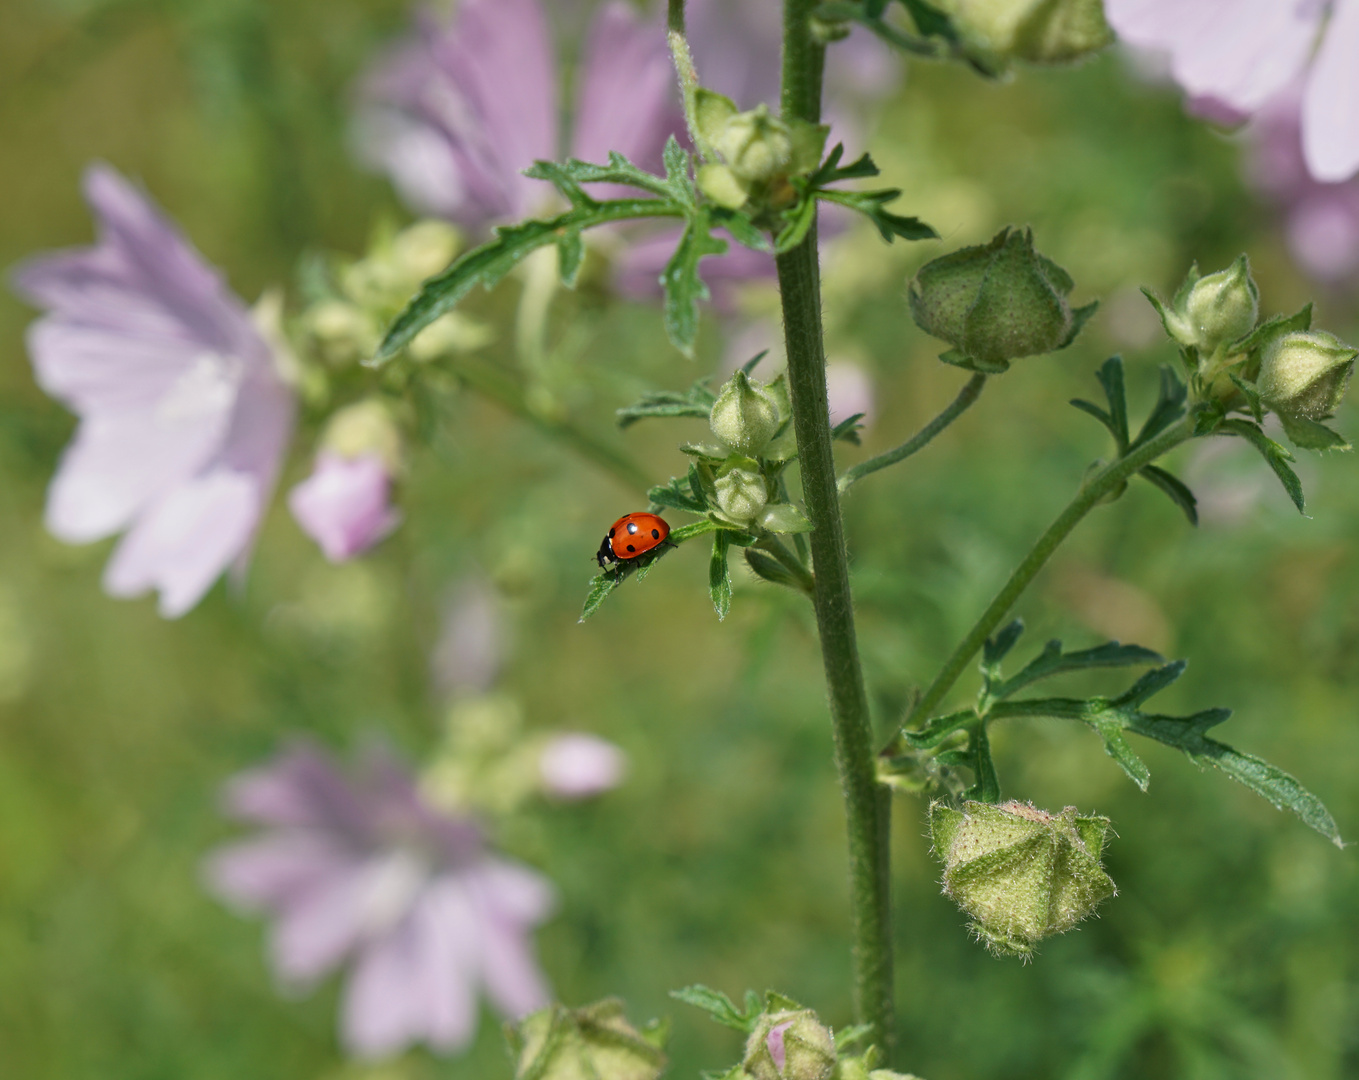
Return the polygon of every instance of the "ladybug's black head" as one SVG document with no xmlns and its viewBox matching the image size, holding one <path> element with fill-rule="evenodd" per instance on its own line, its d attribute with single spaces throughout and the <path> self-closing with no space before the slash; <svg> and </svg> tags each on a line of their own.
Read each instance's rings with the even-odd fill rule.
<svg viewBox="0 0 1359 1080">
<path fill-rule="evenodd" d="M 612 549 L 610 541 L 610 537 L 606 536 L 602 542 L 596 557 L 599 566 L 602 570 L 606 568 L 606 563 L 612 563 L 618 561 Z"/>
</svg>

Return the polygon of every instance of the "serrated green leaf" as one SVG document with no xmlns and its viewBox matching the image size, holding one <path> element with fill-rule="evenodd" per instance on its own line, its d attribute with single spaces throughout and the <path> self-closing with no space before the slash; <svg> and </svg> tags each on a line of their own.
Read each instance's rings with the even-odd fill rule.
<svg viewBox="0 0 1359 1080">
<path fill-rule="evenodd" d="M 1213 434 L 1220 426 L 1226 415 L 1225 407 L 1221 401 L 1215 399 L 1208 402 L 1201 403 L 1194 418 L 1193 436 L 1197 438 Z"/>
<path fill-rule="evenodd" d="M 618 152 L 610 152 L 608 165 L 597 165 L 572 158 L 563 163 L 539 161 L 523 172 L 526 176 L 551 182 L 572 202 L 577 201 L 561 185 L 565 183 L 577 187 L 584 183 L 611 183 L 637 187 L 662 197 L 673 197 L 678 194 L 666 179 L 650 173 L 634 165 Z M 586 200 L 593 201 L 585 192 L 580 193 Z"/>
<path fill-rule="evenodd" d="M 683 211 L 674 201 L 659 199 L 627 199 L 575 207 L 547 221 L 532 221 L 497 229 L 493 239 L 464 253 L 444 271 L 426 281 L 416 295 L 391 324 L 375 357 L 365 362 L 367 366 L 379 366 L 397 354 L 424 328 L 451 309 L 475 287 L 492 288 L 517 264 L 541 247 L 557 243 L 563 234 L 614 222 L 646 218 L 683 216 Z"/>
<path fill-rule="evenodd" d="M 669 992 L 670 997 L 705 1011 L 716 1022 L 748 1034 L 753 1028 L 760 1009 L 742 1011 L 738 1009 L 728 996 L 721 992 L 700 984 L 696 984 Z"/>
<path fill-rule="evenodd" d="M 619 428 L 625 428 L 640 420 L 652 418 L 671 418 L 682 417 L 707 419 L 710 414 L 712 401 L 710 393 L 705 400 L 692 388 L 688 392 L 658 391 L 645 393 L 637 403 L 616 410 L 615 415 Z"/>
<path fill-rule="evenodd" d="M 1024 631 L 1025 625 L 1022 619 L 1016 618 L 987 640 L 983 646 L 981 665 L 983 672 L 994 677 L 999 677 L 999 665 L 1013 648 Z"/>
<path fill-rule="evenodd" d="M 1119 427 L 1113 417 L 1101 407 L 1085 399 L 1070 399 L 1069 404 L 1094 417 L 1104 426 L 1117 441 L 1120 436 Z M 1120 455 L 1126 451 L 1126 442 L 1120 450 Z"/>
<path fill-rule="evenodd" d="M 866 153 L 845 167 L 839 165 L 844 153 L 843 143 L 837 143 L 819 168 L 807 178 L 808 186 L 812 188 L 818 188 L 830 183 L 851 179 L 867 178 L 879 175 L 879 170 L 870 155 Z"/>
<path fill-rule="evenodd" d="M 898 215 L 886 210 L 885 204 L 894 200 L 901 194 L 900 189 L 887 189 L 869 192 L 853 192 L 821 189 L 816 192 L 817 198 L 843 205 L 865 215 L 871 220 L 884 240 L 890 242 L 897 237 L 908 240 L 938 239 L 938 234 L 932 227 L 916 218 Z"/>
<path fill-rule="evenodd" d="M 1155 465 L 1149 465 L 1139 470 L 1139 474 L 1165 493 L 1184 513 L 1192 526 L 1198 526 L 1197 502 L 1192 492 L 1184 483 L 1167 471 Z"/>
<path fill-rule="evenodd" d="M 556 241 L 558 257 L 558 269 L 561 282 L 568 288 L 574 288 L 580 268 L 584 259 L 584 246 L 580 231 L 572 231 L 561 234 Z"/>
<path fill-rule="evenodd" d="M 992 756 L 985 721 L 972 728 L 969 750 L 971 760 L 967 763 L 974 773 L 974 784 L 963 793 L 963 798 L 993 804 L 998 803 L 1002 795 Z"/>
<path fill-rule="evenodd" d="M 765 233 L 743 212 L 722 207 L 714 207 L 709 211 L 714 225 L 724 228 L 739 244 L 750 249 L 763 252 L 773 252 L 774 248 Z"/>
<path fill-rule="evenodd" d="M 709 570 L 710 596 L 719 620 L 723 620 L 729 612 L 731 603 L 732 589 L 728 560 L 729 535 L 725 529 L 715 532 Z"/>
<path fill-rule="evenodd" d="M 1119 450 L 1121 457 L 1126 451 L 1130 440 L 1123 363 L 1121 356 L 1115 355 L 1108 358 L 1098 370 L 1096 376 L 1104 391 L 1109 407 L 1109 425 Z"/>
<path fill-rule="evenodd" d="M 707 508 L 706 501 L 700 501 L 694 497 L 686 478 L 673 478 L 665 485 L 654 486 L 646 493 L 652 506 L 658 508 L 671 508 L 696 513 L 703 513 Z"/>
<path fill-rule="evenodd" d="M 1144 444 L 1169 427 L 1184 415 L 1187 396 L 1187 388 L 1170 366 L 1162 365 L 1160 369 L 1160 380 L 1158 398 L 1151 412 L 1131 446 L 1135 448 Z"/>
<path fill-rule="evenodd" d="M 915 731 L 903 731 L 902 736 L 908 745 L 915 749 L 933 749 L 941 744 L 954 733 L 976 723 L 980 719 L 974 709 L 965 709 L 960 711 L 931 719 L 922 727 Z"/>
<path fill-rule="evenodd" d="M 1289 496 L 1300 513 L 1305 513 L 1305 499 L 1300 480 L 1288 463 L 1293 460 L 1291 453 L 1284 447 L 1266 436 L 1259 426 L 1247 420 L 1227 419 L 1221 425 L 1221 430 L 1231 432 L 1245 438 L 1262 456 L 1280 480 Z"/>
<path fill-rule="evenodd" d="M 775 239 L 774 250 L 776 254 L 783 254 L 797 247 L 805 238 L 816 218 L 816 198 L 806 197 L 784 216 L 785 223 Z"/>
<path fill-rule="evenodd" d="M 726 242 L 711 236 L 707 212 L 698 212 L 689 219 L 677 248 L 662 273 L 661 280 L 665 295 L 664 308 L 664 322 L 669 339 L 685 356 L 692 357 L 698 324 L 697 302 L 709 298 L 709 291 L 699 275 L 698 268 L 701 259 L 710 255 L 720 255 L 727 250 Z"/>
<path fill-rule="evenodd" d="M 1047 643 L 1042 653 L 1015 675 L 998 683 L 991 691 L 991 698 L 998 701 L 1009 697 L 1021 689 L 1043 679 L 1076 671 L 1104 668 L 1134 666 L 1146 664 L 1164 664 L 1164 658 L 1152 650 L 1136 645 L 1125 645 L 1113 640 L 1100 646 L 1064 653 L 1061 641 L 1053 640 Z"/>
<path fill-rule="evenodd" d="M 1280 420 L 1288 439 L 1301 449 L 1321 451 L 1328 450 L 1352 450 L 1351 444 L 1342 435 L 1318 421 L 1302 417 L 1288 417 L 1280 414 Z"/>
<path fill-rule="evenodd" d="M 845 441 L 855 445 L 861 445 L 859 433 L 865 413 L 856 413 L 841 421 L 832 428 L 831 437 L 832 441 Z"/>
<path fill-rule="evenodd" d="M 695 192 L 691 176 L 691 155 L 681 146 L 676 137 L 672 134 L 667 140 L 663 153 L 663 163 L 666 173 L 666 184 L 671 194 L 682 206 L 692 209 L 696 204 Z"/>
<path fill-rule="evenodd" d="M 611 593 L 621 582 L 621 577 L 610 571 L 606 571 L 592 579 L 591 586 L 585 602 L 578 622 L 583 622 L 595 613 Z"/>
<path fill-rule="evenodd" d="M 1102 714 L 1095 714 L 1089 718 L 1090 725 L 1102 739 L 1106 753 L 1120 766 L 1128 777 L 1144 792 L 1148 790 L 1150 779 L 1149 769 L 1139 756 L 1134 752 L 1124 736 L 1122 723 L 1115 719 L 1111 719 Z"/>
</svg>

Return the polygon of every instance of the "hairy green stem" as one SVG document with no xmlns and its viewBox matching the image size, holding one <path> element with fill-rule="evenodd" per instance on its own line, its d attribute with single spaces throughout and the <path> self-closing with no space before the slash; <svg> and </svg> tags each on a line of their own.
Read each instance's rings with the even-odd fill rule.
<svg viewBox="0 0 1359 1080">
<path fill-rule="evenodd" d="M 558 419 L 544 415 L 531 407 L 519 382 L 491 365 L 460 356 L 449 367 L 462 381 L 484 397 L 531 424 L 546 435 L 565 444 L 586 460 L 602 468 L 621 484 L 629 489 L 645 491 L 652 485 L 649 476 L 624 452 L 599 440 L 567 419 Z"/>
<path fill-rule="evenodd" d="M 858 464 L 845 471 L 838 481 L 838 489 L 842 493 L 864 477 L 903 460 L 922 449 L 972 405 L 979 398 L 988 376 L 977 372 L 962 388 L 953 402 L 915 435 L 901 445 Z"/>
<path fill-rule="evenodd" d="M 703 160 L 711 159 L 714 154 L 699 132 L 696 110 L 696 92 L 699 84 L 697 72 L 687 40 L 685 18 L 685 0 L 668 0 L 667 25 L 667 38 L 673 62 L 680 86 L 686 123 L 691 141 Z"/>
<path fill-rule="evenodd" d="M 905 727 L 910 728 L 929 718 L 1038 572 L 1081 520 L 1108 495 L 1137 472 L 1170 450 L 1193 437 L 1194 417 L 1191 413 L 1149 441 L 1108 465 L 1087 479 L 1077 494 L 1035 544 L 948 660 L 928 689 L 912 709 L 905 722 Z"/>
<path fill-rule="evenodd" d="M 829 695 L 837 764 L 847 816 L 856 1018 L 872 1028 L 871 1041 L 889 1052 L 894 1038 L 894 1020 L 890 907 L 889 790 L 877 783 L 868 699 L 858 653 L 828 414 L 816 225 L 799 246 L 777 258 L 794 425 L 804 498 L 813 529 L 809 537 L 814 573 L 813 598 Z M 819 0 L 784 0 L 782 112 L 785 118 L 819 122 L 825 48 L 811 37 L 811 15 Z"/>
</svg>

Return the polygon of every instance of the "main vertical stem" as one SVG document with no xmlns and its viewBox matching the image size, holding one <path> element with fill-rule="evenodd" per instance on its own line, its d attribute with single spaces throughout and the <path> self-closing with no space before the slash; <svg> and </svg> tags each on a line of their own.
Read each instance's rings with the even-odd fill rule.
<svg viewBox="0 0 1359 1080">
<path fill-rule="evenodd" d="M 807 511 L 814 528 L 809 538 L 815 577 L 813 597 L 829 695 L 837 762 L 847 814 L 851 901 L 853 918 L 855 1007 L 858 1021 L 873 1026 L 873 1041 L 889 1053 L 894 1037 L 894 1015 L 890 910 L 889 791 L 877 782 L 868 700 L 858 654 L 829 423 L 816 230 L 814 225 L 802 244 L 777 259 L 798 459 Z M 824 49 L 811 35 L 811 14 L 819 0 L 785 0 L 782 106 L 784 117 L 819 122 Z"/>
</svg>

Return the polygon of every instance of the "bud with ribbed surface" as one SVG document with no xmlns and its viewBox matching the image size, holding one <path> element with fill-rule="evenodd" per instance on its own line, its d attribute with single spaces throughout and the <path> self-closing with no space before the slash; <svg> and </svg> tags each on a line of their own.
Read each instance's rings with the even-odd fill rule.
<svg viewBox="0 0 1359 1080">
<path fill-rule="evenodd" d="M 835 1070 L 836 1054 L 832 1031 L 820 1022 L 815 1012 L 809 1009 L 766 1011 L 757 1021 L 748 1039 L 742 1067 L 746 1075 L 755 1080 L 829 1080 Z"/>
<path fill-rule="evenodd" d="M 710 412 L 710 426 L 715 435 L 736 453 L 751 458 L 759 457 L 766 448 L 781 424 L 779 406 L 774 396 L 763 386 L 751 380 L 744 371 L 739 371 L 719 392 Z"/>
<path fill-rule="evenodd" d="M 640 1032 L 627 1021 L 621 1001 L 608 999 L 575 1010 L 556 1005 L 529 1015 L 517 1025 L 505 1028 L 515 1060 L 515 1080 L 656 1080 L 663 1073 L 667 1060 L 660 1047 L 659 1031 Z"/>
</svg>

